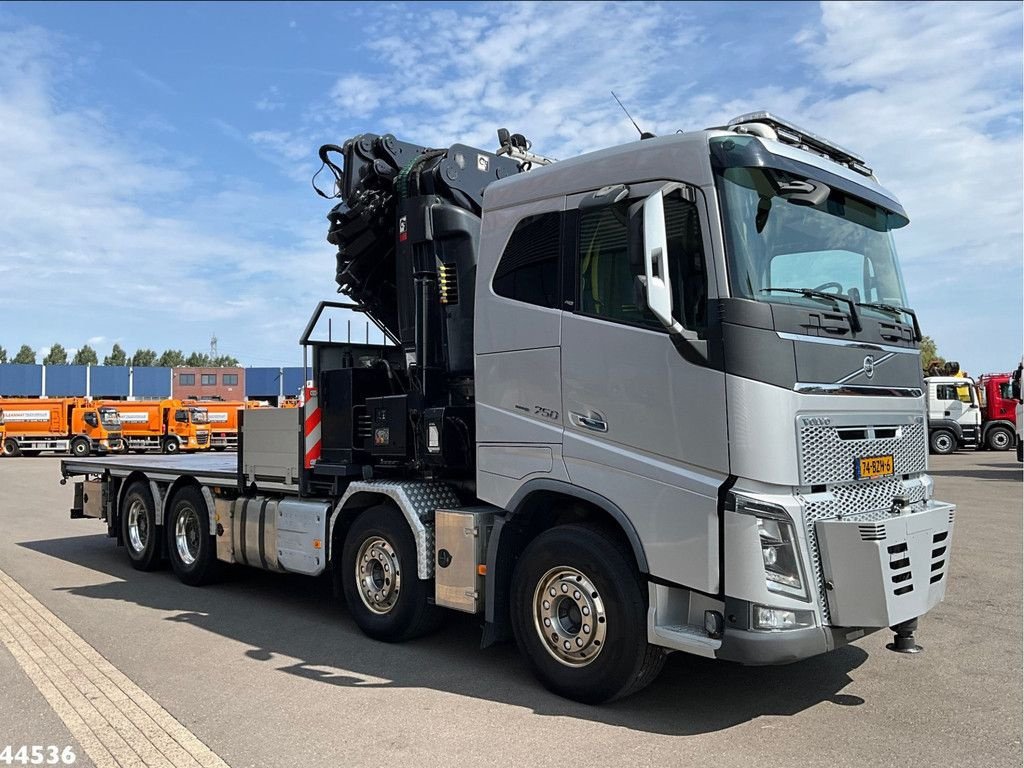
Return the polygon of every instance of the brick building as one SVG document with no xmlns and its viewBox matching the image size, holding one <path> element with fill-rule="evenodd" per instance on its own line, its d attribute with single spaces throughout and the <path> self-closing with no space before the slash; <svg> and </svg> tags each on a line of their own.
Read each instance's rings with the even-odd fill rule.
<svg viewBox="0 0 1024 768">
<path fill-rule="evenodd" d="M 228 401 L 245 400 L 245 369 L 240 367 L 208 368 L 194 368 L 182 367 L 173 369 L 171 398 L 185 400 L 190 398 L 203 399 L 217 398 Z"/>
</svg>

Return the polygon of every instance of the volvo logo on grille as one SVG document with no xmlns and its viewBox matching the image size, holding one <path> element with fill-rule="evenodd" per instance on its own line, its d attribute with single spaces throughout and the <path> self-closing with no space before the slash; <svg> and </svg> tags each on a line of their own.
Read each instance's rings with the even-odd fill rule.
<svg viewBox="0 0 1024 768">
<path fill-rule="evenodd" d="M 875 360 L 870 354 L 864 358 L 863 363 L 863 370 L 867 378 L 872 378 L 874 373 Z"/>
<path fill-rule="evenodd" d="M 831 417 L 805 417 L 802 419 L 804 427 L 827 426 L 831 425 Z"/>
</svg>

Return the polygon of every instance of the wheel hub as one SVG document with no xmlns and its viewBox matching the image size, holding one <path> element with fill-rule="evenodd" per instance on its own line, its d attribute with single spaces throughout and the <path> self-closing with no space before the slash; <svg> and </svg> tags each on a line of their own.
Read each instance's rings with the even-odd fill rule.
<svg viewBox="0 0 1024 768">
<path fill-rule="evenodd" d="M 190 506 L 183 509 L 177 517 L 175 525 L 175 538 L 177 553 L 182 563 L 187 566 L 192 565 L 197 559 L 199 552 L 199 543 L 200 529 L 198 513 Z"/>
<path fill-rule="evenodd" d="M 382 537 L 374 536 L 364 541 L 360 547 L 356 559 L 355 575 L 361 600 L 370 611 L 382 615 L 389 613 L 398 601 L 401 585 L 401 570 L 397 554 L 389 542 Z"/>
<path fill-rule="evenodd" d="M 534 595 L 534 621 L 536 630 L 544 646 L 557 661 L 568 666 L 580 667 L 592 663 L 604 646 L 607 629 L 607 620 L 604 603 L 593 582 L 579 570 L 565 565 L 550 570 L 539 580 Z"/>
<path fill-rule="evenodd" d="M 143 552 L 148 542 L 149 534 L 148 518 L 143 502 L 134 498 L 130 505 L 128 513 L 128 537 L 131 548 L 137 553 Z"/>
</svg>

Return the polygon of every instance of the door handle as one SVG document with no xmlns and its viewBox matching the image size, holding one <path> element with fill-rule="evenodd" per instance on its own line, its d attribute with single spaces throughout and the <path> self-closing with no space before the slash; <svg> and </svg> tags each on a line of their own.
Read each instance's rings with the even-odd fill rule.
<svg viewBox="0 0 1024 768">
<path fill-rule="evenodd" d="M 591 411 L 585 414 L 569 411 L 570 422 L 576 426 L 590 430 L 604 433 L 608 431 L 608 425 L 603 416 L 595 411 Z"/>
</svg>

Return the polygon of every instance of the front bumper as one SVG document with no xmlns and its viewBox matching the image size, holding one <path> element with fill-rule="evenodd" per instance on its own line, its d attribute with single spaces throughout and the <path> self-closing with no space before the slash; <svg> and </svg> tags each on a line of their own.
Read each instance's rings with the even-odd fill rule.
<svg viewBox="0 0 1024 768">
<path fill-rule="evenodd" d="M 810 627 L 792 630 L 767 632 L 730 628 L 726 628 L 720 647 L 716 653 L 716 658 L 751 666 L 788 664 L 834 650 L 875 632 L 881 628 L 854 628 Z"/>
</svg>

